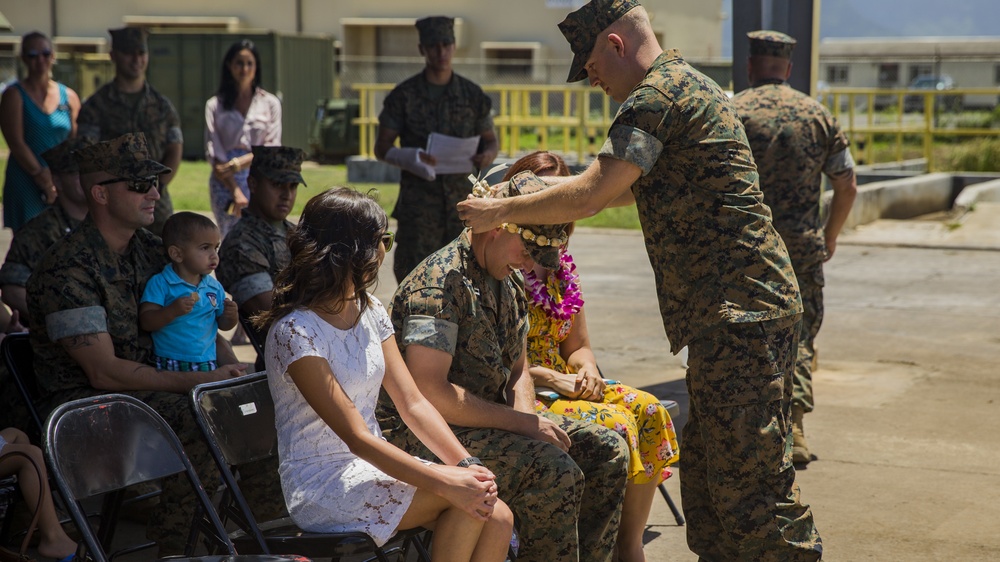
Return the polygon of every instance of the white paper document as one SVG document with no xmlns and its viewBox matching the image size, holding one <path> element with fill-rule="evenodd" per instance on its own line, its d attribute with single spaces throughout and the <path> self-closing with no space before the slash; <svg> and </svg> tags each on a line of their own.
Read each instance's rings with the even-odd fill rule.
<svg viewBox="0 0 1000 562">
<path fill-rule="evenodd" d="M 472 172 L 473 168 L 472 157 L 476 154 L 480 138 L 479 136 L 461 138 L 435 133 L 431 133 L 428 138 L 426 151 L 437 160 L 434 169 L 436 174 L 466 174 Z"/>
</svg>

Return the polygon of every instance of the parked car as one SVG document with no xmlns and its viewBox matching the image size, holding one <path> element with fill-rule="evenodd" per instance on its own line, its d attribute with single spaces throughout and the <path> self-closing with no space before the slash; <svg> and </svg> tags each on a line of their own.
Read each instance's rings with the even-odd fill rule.
<svg viewBox="0 0 1000 562">
<path fill-rule="evenodd" d="M 915 78 L 907 88 L 911 90 L 931 90 L 942 92 L 955 89 L 954 79 L 947 75 L 920 75 Z M 939 95 L 935 95 L 935 108 L 939 110 L 958 111 L 962 110 L 962 95 Z M 904 97 L 904 112 L 923 111 L 924 107 L 924 94 L 909 94 Z"/>
</svg>

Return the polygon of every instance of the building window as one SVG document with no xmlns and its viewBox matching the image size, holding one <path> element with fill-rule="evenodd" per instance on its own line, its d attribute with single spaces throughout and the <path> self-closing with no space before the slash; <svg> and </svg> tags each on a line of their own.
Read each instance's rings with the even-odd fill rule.
<svg viewBox="0 0 1000 562">
<path fill-rule="evenodd" d="M 481 47 L 482 57 L 485 64 L 484 69 L 490 81 L 510 81 L 517 83 L 540 81 L 544 81 L 546 77 L 543 61 L 543 47 L 541 43 L 535 42 L 482 42 Z"/>
<path fill-rule="evenodd" d="M 996 64 L 995 67 L 994 83 L 997 85 L 1000 85 L 1000 64 Z"/>
<path fill-rule="evenodd" d="M 910 64 L 909 79 L 908 83 L 912 83 L 918 76 L 929 75 L 933 75 L 933 65 L 929 64 Z"/>
<path fill-rule="evenodd" d="M 889 64 L 880 64 L 879 67 L 878 80 L 880 86 L 893 86 L 899 84 L 899 64 L 895 63 L 891 63 Z"/>
<path fill-rule="evenodd" d="M 827 83 L 832 85 L 835 84 L 845 84 L 849 82 L 848 65 L 831 65 L 827 67 Z"/>
</svg>

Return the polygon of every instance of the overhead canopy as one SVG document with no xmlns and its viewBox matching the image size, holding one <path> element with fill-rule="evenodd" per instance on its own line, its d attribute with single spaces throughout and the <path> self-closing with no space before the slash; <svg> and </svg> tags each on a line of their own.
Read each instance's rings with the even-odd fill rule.
<svg viewBox="0 0 1000 562">
<path fill-rule="evenodd" d="M 0 31 L 12 31 L 13 27 L 4 15 L 0 11 Z"/>
</svg>

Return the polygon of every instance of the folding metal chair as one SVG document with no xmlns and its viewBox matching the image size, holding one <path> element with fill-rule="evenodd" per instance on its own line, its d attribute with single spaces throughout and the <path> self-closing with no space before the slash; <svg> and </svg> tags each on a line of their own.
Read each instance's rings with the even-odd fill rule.
<svg viewBox="0 0 1000 562">
<path fill-rule="evenodd" d="M 240 326 L 242 327 L 245 334 L 257 354 L 257 359 L 254 366 L 259 370 L 264 369 L 264 344 L 263 337 L 266 337 L 266 334 L 259 334 L 253 323 L 240 312 L 238 316 Z"/>
<path fill-rule="evenodd" d="M 77 557 L 87 556 L 97 562 L 104 562 L 126 551 L 108 554 L 124 489 L 133 485 L 183 473 L 191 484 L 200 508 L 193 522 L 189 550 L 193 549 L 194 539 L 199 533 L 223 549 L 230 556 L 207 556 L 171 559 L 227 562 L 273 561 L 308 562 L 306 558 L 295 556 L 236 556 L 236 550 L 184 451 L 178 438 L 166 421 L 149 406 L 130 396 L 116 393 L 68 402 L 58 407 L 50 415 L 45 424 L 44 453 L 57 486 L 67 500 L 67 507 L 84 540 Z M 105 497 L 100 524 L 95 529 L 85 513 L 81 502 L 99 496 Z"/>
<path fill-rule="evenodd" d="M 6 336 L 0 344 L 0 353 L 16 385 L 30 416 L 33 427 L 28 433 L 31 440 L 36 444 L 40 441 L 42 433 L 42 421 L 36 405 L 40 398 L 33 361 L 34 357 L 28 333 L 14 333 Z"/>
<path fill-rule="evenodd" d="M 303 555 L 326 558 L 362 554 L 371 555 L 383 562 L 388 562 L 391 554 L 404 554 L 412 545 L 421 561 L 429 561 L 429 556 L 420 536 L 430 531 L 418 529 L 399 532 L 385 547 L 379 547 L 366 533 L 315 533 L 302 531 L 288 518 L 258 523 L 239 487 L 239 466 L 277 456 L 278 445 L 273 402 L 265 373 L 259 372 L 232 379 L 199 385 L 192 389 L 191 396 L 195 417 L 208 442 L 210 451 L 219 467 L 226 489 L 219 505 L 219 514 L 235 523 L 241 530 L 229 536 L 242 550 L 248 541 L 262 552 L 296 552 Z"/>
</svg>

